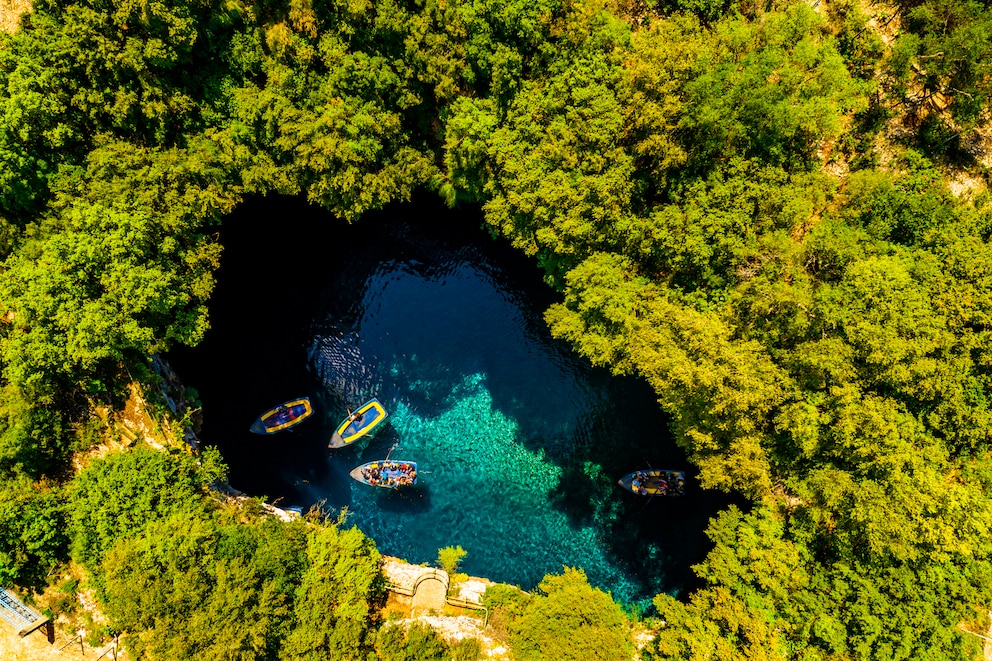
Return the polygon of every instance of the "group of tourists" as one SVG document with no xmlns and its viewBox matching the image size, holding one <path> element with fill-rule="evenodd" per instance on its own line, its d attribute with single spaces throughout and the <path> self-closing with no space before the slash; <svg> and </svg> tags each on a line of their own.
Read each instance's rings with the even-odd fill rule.
<svg viewBox="0 0 992 661">
<path fill-rule="evenodd" d="M 631 482 L 631 490 L 640 495 L 684 495 L 684 481 L 683 474 L 679 472 L 649 471 L 636 471 Z"/>
<path fill-rule="evenodd" d="M 417 477 L 416 464 L 405 462 L 383 461 L 365 466 L 362 471 L 362 476 L 367 483 L 373 486 L 393 488 L 415 484 Z"/>
</svg>

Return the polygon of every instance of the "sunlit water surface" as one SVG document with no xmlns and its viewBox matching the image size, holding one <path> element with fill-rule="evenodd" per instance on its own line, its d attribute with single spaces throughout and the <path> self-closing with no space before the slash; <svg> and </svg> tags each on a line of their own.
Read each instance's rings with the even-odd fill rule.
<svg viewBox="0 0 992 661">
<path fill-rule="evenodd" d="M 225 253 L 211 310 L 213 328 L 200 348 L 170 355 L 184 381 L 199 391 L 203 406 L 202 441 L 219 446 L 231 469 L 231 485 L 282 504 L 348 511 L 347 520 L 374 538 L 380 551 L 419 563 L 434 561 L 441 546 L 461 545 L 467 552 L 464 571 L 530 589 L 545 575 L 568 566 L 583 567 L 592 582 L 626 603 L 644 603 L 657 592 L 676 593 L 690 585 L 689 565 L 700 560 L 709 547 L 702 532 L 709 517 L 728 500 L 697 489 L 690 476 L 686 497 L 648 500 L 622 492 L 615 484 L 621 475 L 639 467 L 688 468 L 647 385 L 631 379 L 611 377 L 550 337 L 541 315 L 555 299 L 534 264 L 481 231 L 478 210 L 446 210 L 427 200 L 375 214 L 349 227 L 292 198 L 251 201 L 223 224 Z M 339 450 L 327 450 L 327 440 L 347 410 L 377 396 L 390 414 L 387 422 L 370 440 Z M 349 479 L 348 471 L 360 463 L 387 456 L 420 464 L 420 484 L 398 491 L 374 489 Z M 261 438 L 246 431 L 255 417 L 270 405 L 302 395 L 312 398 L 316 414 L 291 432 Z"/>
</svg>

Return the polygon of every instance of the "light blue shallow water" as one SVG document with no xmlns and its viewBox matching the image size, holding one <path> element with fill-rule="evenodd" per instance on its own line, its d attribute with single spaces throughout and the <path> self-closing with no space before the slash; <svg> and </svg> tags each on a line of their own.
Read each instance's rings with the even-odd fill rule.
<svg viewBox="0 0 992 661">
<path fill-rule="evenodd" d="M 336 227 L 326 235 L 332 251 L 313 250 L 259 268 L 260 242 L 250 219 L 225 235 L 226 256 L 214 302 L 214 327 L 201 349 L 175 359 L 184 377 L 202 393 L 205 441 L 218 443 L 230 465 L 232 485 L 286 504 L 348 511 L 347 521 L 373 537 L 381 551 L 417 562 L 434 562 L 440 547 L 460 545 L 467 551 L 464 571 L 528 588 L 564 566 L 583 567 L 592 581 L 626 602 L 642 601 L 661 591 L 678 592 L 689 583 L 688 564 L 700 560 L 707 546 L 702 532 L 708 517 L 727 500 L 688 486 L 686 497 L 648 500 L 619 491 L 614 482 L 623 474 L 639 467 L 687 468 L 646 385 L 596 369 L 549 336 L 541 316 L 554 295 L 541 283 L 535 267 L 480 233 L 418 220 L 416 208 L 377 217 L 375 241 L 365 241 L 362 227 Z M 258 408 L 302 394 L 311 396 L 317 412 L 293 433 L 262 439 L 244 431 Z M 372 438 L 341 450 L 327 451 L 326 442 L 347 411 L 374 396 L 384 404 L 390 417 Z M 375 489 L 347 478 L 351 467 L 386 456 L 419 462 L 420 484 L 398 491 Z M 278 319 L 257 316 L 256 301 L 268 292 L 282 292 L 303 281 L 310 293 L 307 304 Z"/>
</svg>

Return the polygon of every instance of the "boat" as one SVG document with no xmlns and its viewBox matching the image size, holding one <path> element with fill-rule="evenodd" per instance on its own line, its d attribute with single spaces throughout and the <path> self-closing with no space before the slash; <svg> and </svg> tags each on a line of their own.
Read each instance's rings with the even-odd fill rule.
<svg viewBox="0 0 992 661">
<path fill-rule="evenodd" d="M 618 483 L 621 487 L 638 495 L 653 496 L 680 496 L 684 494 L 684 487 L 685 475 L 684 471 L 648 469 L 635 471 L 621 478 Z"/>
<path fill-rule="evenodd" d="M 285 402 L 261 414 L 250 427 L 251 432 L 265 435 L 277 433 L 291 428 L 309 417 L 314 412 L 308 397 L 304 397 Z"/>
<path fill-rule="evenodd" d="M 328 448 L 339 448 L 344 447 L 356 441 L 369 433 L 389 416 L 379 401 L 374 398 L 364 404 L 346 418 L 339 426 L 331 437 Z"/>
<path fill-rule="evenodd" d="M 366 463 L 353 469 L 349 474 L 356 481 L 373 486 L 383 488 L 396 488 L 417 484 L 417 466 L 415 462 L 385 459 Z"/>
</svg>

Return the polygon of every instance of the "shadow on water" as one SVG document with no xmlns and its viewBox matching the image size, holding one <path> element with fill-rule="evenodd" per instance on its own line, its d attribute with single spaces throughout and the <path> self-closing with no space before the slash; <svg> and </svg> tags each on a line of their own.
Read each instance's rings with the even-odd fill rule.
<svg viewBox="0 0 992 661">
<path fill-rule="evenodd" d="M 606 370 L 596 369 L 548 334 L 542 314 L 556 299 L 532 261 L 482 230 L 479 209 L 450 210 L 428 198 L 373 214 L 350 226 L 295 198 L 251 199 L 223 223 L 224 253 L 211 306 L 211 330 L 197 349 L 175 350 L 169 357 L 186 384 L 198 390 L 204 407 L 203 442 L 219 446 L 230 468 L 233 487 L 304 509 L 318 503 L 330 513 L 347 507 L 350 521 L 374 538 L 381 551 L 419 562 L 433 561 L 439 547 L 458 544 L 468 550 L 464 570 L 529 588 L 564 565 L 585 567 L 591 581 L 630 603 L 663 591 L 680 592 L 693 585 L 690 565 L 701 560 L 710 546 L 703 532 L 710 517 L 735 499 L 697 489 L 690 469 L 686 497 L 645 499 L 619 490 L 618 477 L 640 467 L 688 468 L 649 387 L 637 379 L 612 377 Z M 361 485 L 347 477 L 352 467 L 388 455 L 420 463 L 418 486 L 394 492 Z M 390 419 L 371 439 L 331 452 L 326 443 L 345 414 L 374 395 L 389 409 Z M 291 432 L 262 438 L 247 432 L 251 421 L 269 406 L 306 393 L 314 404 L 314 416 Z"/>
<path fill-rule="evenodd" d="M 375 489 L 374 496 L 376 506 L 386 512 L 401 514 L 420 513 L 431 510 L 431 491 L 429 485 L 421 483 L 416 485 L 394 490 L 390 489 Z"/>
</svg>

